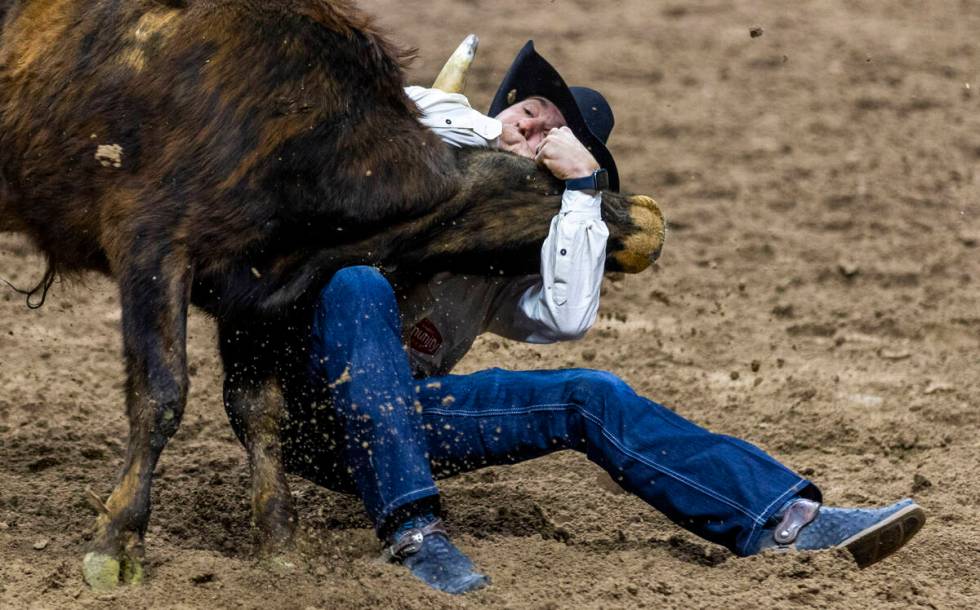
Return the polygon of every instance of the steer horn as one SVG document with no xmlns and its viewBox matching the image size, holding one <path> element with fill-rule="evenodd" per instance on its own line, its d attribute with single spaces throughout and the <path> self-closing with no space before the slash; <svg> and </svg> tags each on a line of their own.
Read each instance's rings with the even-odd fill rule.
<svg viewBox="0 0 980 610">
<path fill-rule="evenodd" d="M 449 93 L 462 93 L 465 85 L 465 81 L 468 70 L 474 59 L 479 45 L 479 38 L 474 34 L 469 34 L 450 57 L 433 83 L 433 88 L 439 89 Z"/>
</svg>

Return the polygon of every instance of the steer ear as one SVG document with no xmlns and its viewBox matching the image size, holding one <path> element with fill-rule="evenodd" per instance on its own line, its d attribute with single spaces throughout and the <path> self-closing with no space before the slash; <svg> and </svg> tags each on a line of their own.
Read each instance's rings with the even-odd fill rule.
<svg viewBox="0 0 980 610">
<path fill-rule="evenodd" d="M 603 194 L 604 203 L 615 208 L 619 213 L 607 215 L 607 222 L 610 227 L 610 239 L 606 267 L 606 271 L 620 271 L 628 273 L 638 273 L 649 267 L 660 255 L 665 237 L 665 223 L 663 215 L 657 203 L 650 197 L 639 195 L 612 198 L 609 194 Z"/>
<path fill-rule="evenodd" d="M 433 88 L 442 90 L 449 93 L 462 93 L 465 86 L 466 75 L 478 49 L 479 39 L 475 34 L 469 34 L 450 57 L 433 84 Z"/>
</svg>

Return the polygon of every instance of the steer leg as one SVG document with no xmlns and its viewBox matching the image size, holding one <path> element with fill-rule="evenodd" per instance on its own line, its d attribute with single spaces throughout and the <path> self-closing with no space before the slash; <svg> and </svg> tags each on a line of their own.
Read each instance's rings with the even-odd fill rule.
<svg viewBox="0 0 980 610">
<path fill-rule="evenodd" d="M 290 567 L 291 563 L 287 558 L 293 551 L 297 519 L 285 474 L 280 437 L 281 421 L 285 413 L 285 405 L 281 387 L 276 375 L 276 362 L 273 333 L 266 332 L 253 324 L 246 326 L 223 321 L 220 330 L 221 353 L 225 370 L 224 398 L 226 410 L 236 432 L 247 450 L 252 480 L 252 523 L 257 535 L 257 550 L 260 557 L 280 567 Z"/>
<path fill-rule="evenodd" d="M 151 256 L 144 251 L 139 262 L 118 266 L 122 313 L 124 352 L 127 372 L 126 397 L 129 431 L 125 461 L 119 481 L 105 504 L 92 496 L 100 512 L 90 552 L 84 557 L 83 570 L 85 580 L 95 589 L 109 589 L 121 583 L 139 583 L 143 577 L 143 543 L 150 512 L 150 496 L 152 476 L 162 450 L 177 430 L 183 414 L 188 388 L 186 365 L 186 321 L 192 275 L 184 258 L 174 254 Z"/>
</svg>

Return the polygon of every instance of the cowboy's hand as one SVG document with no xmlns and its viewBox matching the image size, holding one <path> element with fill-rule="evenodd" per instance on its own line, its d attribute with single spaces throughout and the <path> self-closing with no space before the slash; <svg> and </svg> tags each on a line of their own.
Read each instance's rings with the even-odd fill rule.
<svg viewBox="0 0 980 610">
<path fill-rule="evenodd" d="M 551 130 L 538 147 L 535 157 L 537 163 L 544 166 L 556 177 L 562 180 L 567 180 L 585 177 L 590 175 L 599 168 L 597 161 L 584 145 L 579 141 L 568 126 Z"/>
<path fill-rule="evenodd" d="M 499 149 L 500 148 L 526 158 L 535 158 L 535 151 L 529 145 L 525 137 L 516 126 L 505 124 L 502 127 L 502 132 L 498 142 Z"/>
</svg>

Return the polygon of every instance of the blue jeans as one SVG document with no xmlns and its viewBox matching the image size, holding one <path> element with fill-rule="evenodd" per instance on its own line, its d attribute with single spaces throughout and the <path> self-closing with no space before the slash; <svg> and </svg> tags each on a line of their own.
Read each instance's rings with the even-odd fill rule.
<svg viewBox="0 0 980 610">
<path fill-rule="evenodd" d="M 401 507 L 438 496 L 434 478 L 492 465 L 512 464 L 568 448 L 582 452 L 624 487 L 686 529 L 744 556 L 756 547 L 761 528 L 788 500 L 802 496 L 820 500 L 819 490 L 750 443 L 705 430 L 664 407 L 636 394 L 627 384 L 608 372 L 582 369 L 522 372 L 493 369 L 472 374 L 413 379 L 401 339 L 401 320 L 395 296 L 387 280 L 373 267 L 352 267 L 339 271 L 322 291 L 313 326 L 311 374 L 332 399 L 341 441 L 338 455 L 348 473 L 372 520 L 379 527 Z"/>
</svg>

